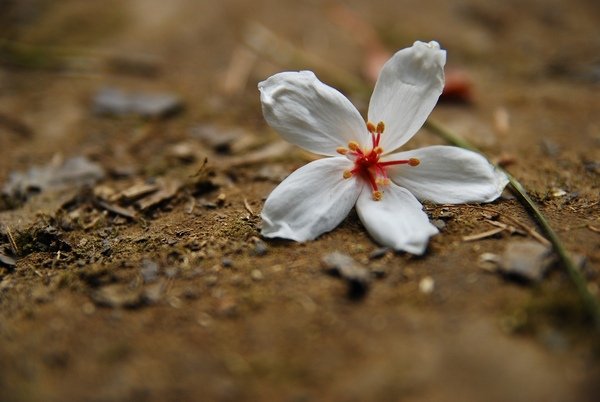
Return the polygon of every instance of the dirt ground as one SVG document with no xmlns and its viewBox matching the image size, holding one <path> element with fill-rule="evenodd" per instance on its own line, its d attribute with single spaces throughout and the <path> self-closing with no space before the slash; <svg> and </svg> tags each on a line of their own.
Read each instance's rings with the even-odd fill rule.
<svg viewBox="0 0 600 402">
<path fill-rule="evenodd" d="M 426 206 L 427 213 L 442 229 L 422 258 L 383 250 L 369 238 L 354 212 L 335 230 L 307 244 L 261 240 L 259 212 L 266 196 L 286 175 L 314 157 L 282 142 L 263 120 L 256 83 L 282 70 L 309 69 L 350 96 L 363 113 L 370 96 L 350 79 L 372 86 L 364 67 L 376 58 L 369 49 L 394 51 L 420 40 L 436 40 L 448 51 L 448 71 L 453 71 L 459 97 L 440 102 L 431 117 L 472 142 L 523 182 L 572 253 L 585 260 L 584 271 L 591 292 L 598 296 L 600 252 L 600 118 L 600 3 L 594 0 L 464 1 L 219 1 L 152 0 L 104 1 L 0 0 L 0 183 L 3 187 L 0 211 L 0 401 L 575 401 L 593 401 L 600 393 L 600 342 L 565 272 L 557 265 L 536 283 L 512 280 L 492 271 L 486 257 L 502 255 L 509 244 L 536 240 L 524 229 L 536 227 L 524 208 L 509 193 L 483 209 Z M 348 283 L 323 269 L 322 258 L 335 250 L 346 253 L 369 270 L 372 280 L 362 298 L 349 296 Z M 157 111 L 126 110 L 124 114 L 99 109 L 99 92 L 108 87 L 147 99 L 153 94 L 173 94 L 171 105 Z M 442 143 L 439 138 L 423 130 L 408 146 Z M 496 228 L 490 221 L 509 227 L 496 234 L 469 241 L 464 239 Z M 374 28 L 375 42 L 366 43 L 365 25 Z"/>
</svg>

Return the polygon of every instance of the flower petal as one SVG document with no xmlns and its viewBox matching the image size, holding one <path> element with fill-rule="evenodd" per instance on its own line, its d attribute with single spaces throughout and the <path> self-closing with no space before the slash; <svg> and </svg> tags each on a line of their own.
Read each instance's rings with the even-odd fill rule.
<svg viewBox="0 0 600 402">
<path fill-rule="evenodd" d="M 416 158 L 420 160 L 420 165 L 413 167 L 406 165 L 395 165 L 388 168 L 389 178 L 398 185 L 406 188 L 410 191 L 420 200 L 427 200 L 437 203 L 451 203 L 490 202 L 499 197 L 508 182 L 506 175 L 495 168 L 480 154 L 460 148 L 451 146 L 431 146 L 415 150 L 388 155 L 381 159 L 388 160 L 398 160 Z"/>
<path fill-rule="evenodd" d="M 444 87 L 444 67 L 446 59 L 446 52 L 440 49 L 438 43 L 433 41 L 428 43 L 416 41 L 412 47 L 400 50 L 383 66 L 370 101 L 368 115 L 368 120 L 376 124 L 382 120 L 386 126 L 380 145 L 387 152 L 395 150 L 409 140 L 422 126 L 433 109 Z"/>
<path fill-rule="evenodd" d="M 343 179 L 343 171 L 352 168 L 352 163 L 343 157 L 333 157 L 314 161 L 295 171 L 273 190 L 266 201 L 261 214 L 263 222 L 262 235 L 271 238 L 277 237 L 295 240 L 300 242 L 314 239 L 320 235 L 333 229 L 346 217 L 354 205 L 363 186 L 363 182 L 354 178 Z"/>
<path fill-rule="evenodd" d="M 260 83 L 258 87 L 261 93 L 262 108 L 264 116 L 269 125 L 280 133 L 283 138 L 292 143 L 318 154 L 334 156 L 338 147 L 345 146 L 351 141 L 357 141 L 360 145 L 368 143 L 369 138 L 364 121 L 357 110 L 347 98 L 338 91 L 320 82 L 312 72 L 307 71 L 299 72 L 285 72 L 277 74 Z"/>
<path fill-rule="evenodd" d="M 373 238 L 380 244 L 400 250 L 419 255 L 425 252 L 430 237 L 438 233 L 437 229 L 430 223 L 427 216 L 422 210 L 422 206 L 408 190 L 397 186 L 392 183 L 385 188 L 385 193 L 380 201 L 373 201 L 370 191 L 363 191 L 357 200 L 356 208 L 361 221 Z"/>
</svg>

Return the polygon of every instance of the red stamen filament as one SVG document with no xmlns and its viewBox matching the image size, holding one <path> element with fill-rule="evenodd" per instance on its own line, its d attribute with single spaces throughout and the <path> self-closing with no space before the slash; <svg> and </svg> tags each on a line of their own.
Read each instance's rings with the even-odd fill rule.
<svg viewBox="0 0 600 402">
<path fill-rule="evenodd" d="M 389 183 L 386 167 L 405 164 L 413 167 L 419 165 L 420 161 L 416 158 L 412 158 L 405 160 L 395 160 L 382 162 L 378 161 L 384 150 L 379 146 L 380 140 L 385 127 L 382 121 L 375 126 L 372 122 L 367 122 L 367 129 L 371 135 L 372 147 L 370 151 L 365 153 L 360 147 L 358 143 L 351 141 L 348 145 L 349 150 L 342 148 L 338 148 L 339 153 L 345 155 L 351 155 L 354 162 L 354 169 L 344 172 L 344 178 L 349 178 L 355 175 L 359 175 L 368 182 L 373 191 L 373 199 L 379 201 L 382 197 L 382 193 L 379 189 L 378 184 L 388 185 Z"/>
</svg>

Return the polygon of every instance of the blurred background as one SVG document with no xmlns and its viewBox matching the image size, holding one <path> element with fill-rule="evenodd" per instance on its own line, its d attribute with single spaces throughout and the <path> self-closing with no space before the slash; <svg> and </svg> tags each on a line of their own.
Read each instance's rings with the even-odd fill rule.
<svg viewBox="0 0 600 402">
<path fill-rule="evenodd" d="M 552 88 L 537 88 L 549 81 L 568 82 L 575 86 L 595 85 L 599 81 L 598 38 L 596 32 L 599 8 L 593 0 L 508 2 L 460 1 L 449 3 L 442 1 L 308 1 L 286 2 L 264 1 L 115 1 L 91 2 L 71 0 L 60 1 L 2 0 L 0 58 L 2 66 L 0 106 L 6 121 L 0 128 L 4 131 L 30 131 L 49 138 L 54 145 L 85 134 L 73 126 L 85 119 L 85 101 L 92 101 L 98 88 L 113 87 L 126 91 L 140 90 L 169 92 L 176 95 L 186 107 L 186 118 L 198 120 L 207 116 L 231 119 L 259 121 L 256 83 L 281 69 L 312 69 L 325 81 L 349 94 L 363 109 L 368 100 L 368 88 L 376 77 L 378 67 L 392 51 L 411 45 L 415 40 L 438 40 L 448 51 L 448 70 L 463 99 L 474 101 L 486 117 L 502 119 L 512 109 L 518 109 L 523 93 L 532 91 L 551 92 Z M 541 126 L 546 119 L 535 116 Z M 52 125 L 48 127 L 47 120 L 51 115 Z M 6 176 L 6 164 L 0 173 Z"/>
</svg>

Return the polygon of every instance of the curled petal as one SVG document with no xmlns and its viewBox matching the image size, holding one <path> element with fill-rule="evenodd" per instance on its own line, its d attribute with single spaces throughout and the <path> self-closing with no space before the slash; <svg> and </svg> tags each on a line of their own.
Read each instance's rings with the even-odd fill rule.
<svg viewBox="0 0 600 402">
<path fill-rule="evenodd" d="M 427 200 L 437 203 L 491 202 L 500 196 L 508 181 L 506 175 L 496 169 L 480 154 L 457 147 L 447 146 L 431 146 L 415 150 L 387 155 L 384 160 L 396 160 L 416 158 L 420 161 L 419 166 L 395 165 L 389 167 L 388 174 L 393 182 L 409 190 L 420 200 Z"/>
<path fill-rule="evenodd" d="M 361 144 L 366 144 L 369 138 L 364 121 L 357 110 L 347 98 L 338 91 L 320 82 L 312 72 L 307 71 L 299 72 L 285 72 L 277 74 L 260 83 L 258 87 L 260 91 L 263 113 L 266 120 L 270 126 L 280 133 L 283 138 L 292 143 L 318 154 L 332 156 L 337 155 L 336 151 L 338 147 L 345 146 L 351 141 L 355 141 Z"/>
<path fill-rule="evenodd" d="M 375 241 L 385 246 L 419 255 L 425 252 L 429 238 L 439 231 L 429 222 L 427 215 L 422 211 L 422 206 L 414 196 L 407 190 L 392 184 L 386 187 L 383 196 L 380 201 L 374 201 L 370 192 L 364 191 L 360 194 L 356 206 L 357 211 L 361 221 Z"/>
<path fill-rule="evenodd" d="M 271 238 L 279 237 L 302 242 L 314 239 L 320 235 L 333 229 L 346 217 L 354 205 L 362 188 L 363 183 L 355 178 L 343 179 L 343 172 L 352 167 L 352 163 L 343 157 L 333 157 L 314 161 L 295 171 L 273 190 L 266 201 L 261 214 L 263 222 L 262 235 Z"/>
<path fill-rule="evenodd" d="M 443 89 L 444 83 L 444 67 L 446 59 L 446 52 L 440 48 L 436 41 L 427 43 L 416 41 L 412 47 L 400 50 L 385 64 L 381 71 L 369 104 L 368 120 L 376 124 L 382 120 L 385 124 L 385 131 L 381 139 L 381 147 L 386 151 L 393 151 L 408 141 L 422 126 L 433 109 Z"/>
</svg>

